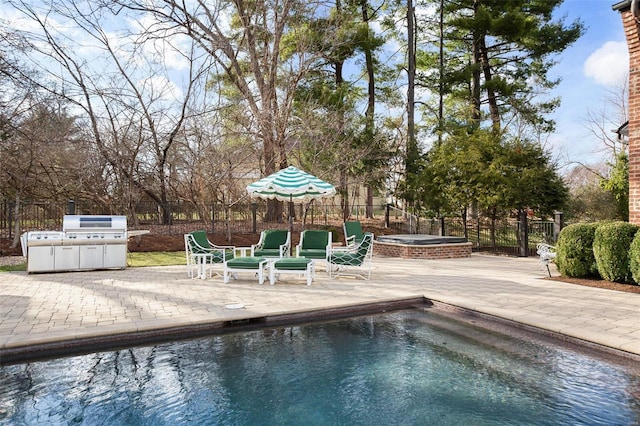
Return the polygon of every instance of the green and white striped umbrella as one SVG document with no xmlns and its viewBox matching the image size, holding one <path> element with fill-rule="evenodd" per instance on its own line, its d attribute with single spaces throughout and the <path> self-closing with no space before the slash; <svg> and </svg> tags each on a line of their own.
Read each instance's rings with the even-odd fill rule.
<svg viewBox="0 0 640 426">
<path fill-rule="evenodd" d="M 273 174 L 263 178 L 247 186 L 247 190 L 251 197 L 255 197 L 302 203 L 310 201 L 317 198 L 333 196 L 336 192 L 334 186 L 324 181 L 293 166 L 290 166 Z"/>
</svg>

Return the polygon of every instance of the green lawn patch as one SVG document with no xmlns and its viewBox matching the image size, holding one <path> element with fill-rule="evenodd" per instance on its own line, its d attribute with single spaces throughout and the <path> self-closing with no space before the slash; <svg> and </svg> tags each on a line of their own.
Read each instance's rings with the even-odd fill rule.
<svg viewBox="0 0 640 426">
<path fill-rule="evenodd" d="M 133 252 L 128 254 L 128 267 L 160 266 L 181 265 L 185 264 L 185 255 L 184 251 L 180 251 L 176 252 Z M 15 265 L 8 265 L 0 266 L 0 272 L 22 271 L 26 271 L 26 263 L 22 263 Z"/>
</svg>

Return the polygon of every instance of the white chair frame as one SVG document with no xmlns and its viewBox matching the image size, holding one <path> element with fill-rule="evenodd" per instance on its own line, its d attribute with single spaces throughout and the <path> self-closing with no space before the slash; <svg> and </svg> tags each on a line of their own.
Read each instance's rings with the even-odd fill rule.
<svg viewBox="0 0 640 426">
<path fill-rule="evenodd" d="M 209 241 L 210 247 L 204 247 L 196 242 L 190 232 L 184 235 L 187 272 L 189 278 L 196 278 L 205 279 L 208 271 L 208 278 L 213 277 L 214 265 L 218 264 L 221 268 L 226 261 L 226 250 L 235 250 L 234 246 L 219 246 L 215 245 Z M 222 262 L 212 262 L 216 254 L 222 259 Z M 197 247 L 199 252 L 195 253 L 192 247 Z M 220 270 L 215 273 L 221 274 Z"/>
<path fill-rule="evenodd" d="M 542 265 L 546 267 L 546 268 L 550 278 L 551 274 L 550 270 L 549 265 L 557 256 L 556 247 L 545 243 L 538 243 L 537 246 L 537 254 L 539 255 L 539 259 Z"/>
<path fill-rule="evenodd" d="M 346 247 L 332 247 L 327 257 L 328 270 L 330 278 L 334 279 L 340 276 L 351 276 L 363 278 L 365 280 L 369 280 L 371 275 L 371 271 L 373 260 L 373 234 L 369 233 L 365 233 L 365 238 L 359 244 Z M 361 249 L 363 244 L 369 244 L 367 251 L 363 258 L 362 262 L 358 264 L 341 264 L 331 263 L 332 254 L 341 252 L 344 253 L 356 253 Z"/>
<path fill-rule="evenodd" d="M 290 253 L 291 245 L 291 233 L 289 230 L 287 233 L 287 238 L 285 244 L 279 246 L 279 257 L 281 258 L 285 257 L 289 257 Z M 261 249 L 264 243 L 265 235 L 266 235 L 263 230 L 260 235 L 259 241 L 255 244 L 251 246 L 250 256 L 254 257 L 254 251 Z M 263 257 L 269 257 L 268 255 Z"/>
</svg>

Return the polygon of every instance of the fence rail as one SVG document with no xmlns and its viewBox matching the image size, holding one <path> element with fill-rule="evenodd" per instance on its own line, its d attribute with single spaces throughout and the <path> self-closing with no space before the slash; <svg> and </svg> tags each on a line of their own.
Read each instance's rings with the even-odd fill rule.
<svg viewBox="0 0 640 426">
<path fill-rule="evenodd" d="M 17 209 L 13 201 L 1 200 L 0 205 L 0 238 L 14 238 L 16 234 L 34 230 L 61 230 L 63 215 L 69 214 L 94 215 L 98 214 L 115 215 L 126 215 L 129 229 L 146 229 L 157 235 L 182 234 L 197 229 L 203 229 L 212 234 L 241 234 L 256 233 L 267 228 L 288 226 L 288 218 L 283 216 L 278 222 L 266 222 L 266 203 L 261 201 L 253 203 L 237 204 L 227 209 L 218 204 L 197 206 L 186 202 L 177 202 L 170 205 L 171 216 L 168 222 L 156 203 L 140 203 L 133 206 L 104 206 L 82 201 L 70 201 L 66 203 L 21 203 Z M 365 206 L 351 206 L 349 220 L 360 220 L 365 228 L 370 227 L 386 234 L 421 234 L 451 236 L 465 236 L 473 244 L 473 251 L 512 255 L 523 255 L 521 223 L 514 219 L 491 220 L 484 217 L 463 222 L 460 218 L 421 218 L 391 206 L 379 206 L 375 208 L 373 218 L 365 218 Z M 343 213 L 340 205 L 311 203 L 306 210 L 300 205 L 296 205 L 293 231 L 298 232 L 307 227 L 319 227 L 333 230 L 341 237 Z M 529 221 L 526 226 L 527 246 L 526 255 L 534 255 L 537 242 L 553 242 L 557 236 L 557 223 L 546 221 Z"/>
</svg>

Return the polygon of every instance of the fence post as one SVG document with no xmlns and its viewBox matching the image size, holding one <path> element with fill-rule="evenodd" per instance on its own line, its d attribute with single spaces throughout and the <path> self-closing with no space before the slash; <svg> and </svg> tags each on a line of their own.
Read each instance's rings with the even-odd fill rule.
<svg viewBox="0 0 640 426">
<path fill-rule="evenodd" d="M 440 226 L 440 236 L 446 236 L 445 223 L 445 217 L 441 217 L 439 218 Z"/>
<path fill-rule="evenodd" d="M 563 228 L 564 227 L 564 223 L 563 212 L 557 210 L 554 214 L 553 236 L 553 241 L 556 243 L 560 232 Z"/>
<path fill-rule="evenodd" d="M 252 204 L 251 202 L 252 216 L 252 233 L 257 233 L 257 204 L 258 203 L 254 202 Z"/>
<path fill-rule="evenodd" d="M 529 252 L 528 245 L 528 231 L 527 210 L 520 210 L 518 214 L 519 218 L 518 224 L 519 226 L 518 232 L 519 232 L 519 252 L 520 257 L 528 257 Z"/>
</svg>

